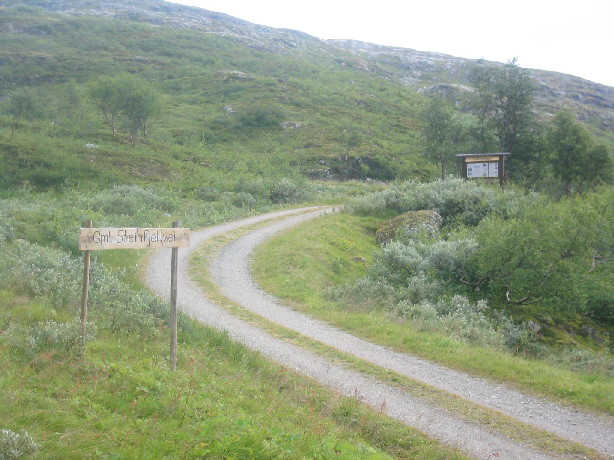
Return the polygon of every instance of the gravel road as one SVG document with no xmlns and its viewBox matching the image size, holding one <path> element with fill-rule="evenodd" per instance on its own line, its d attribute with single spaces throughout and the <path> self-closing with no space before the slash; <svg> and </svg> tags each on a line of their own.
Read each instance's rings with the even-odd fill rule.
<svg viewBox="0 0 614 460">
<path fill-rule="evenodd" d="M 502 385 L 488 382 L 406 354 L 400 353 L 355 337 L 320 321 L 285 307 L 274 298 L 260 291 L 250 278 L 249 257 L 255 246 L 280 231 L 330 211 L 324 208 L 302 208 L 296 210 L 282 211 L 240 220 L 192 232 L 191 247 L 179 250 L 178 307 L 205 324 L 227 331 L 235 339 L 271 358 L 340 392 L 383 410 L 389 415 L 477 458 L 534 459 L 551 458 L 479 426 L 462 421 L 441 409 L 363 374 L 329 362 L 320 356 L 283 341 L 233 316 L 207 299 L 200 288 L 190 280 L 187 272 L 188 258 L 204 241 L 239 228 L 268 220 L 283 218 L 232 242 L 223 249 L 218 259 L 212 263 L 211 270 L 223 293 L 246 308 L 274 322 L 299 332 L 304 335 L 375 364 L 501 412 L 563 437 L 587 445 L 614 459 L 614 418 L 591 415 L 516 392 Z M 149 262 L 146 276 L 150 288 L 165 298 L 169 298 L 170 282 L 170 250 L 162 250 L 153 255 Z"/>
</svg>

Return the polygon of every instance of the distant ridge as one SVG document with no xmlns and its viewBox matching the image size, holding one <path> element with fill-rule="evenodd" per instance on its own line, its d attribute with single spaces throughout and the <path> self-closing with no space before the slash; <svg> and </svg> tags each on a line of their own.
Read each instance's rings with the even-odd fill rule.
<svg viewBox="0 0 614 460">
<path fill-rule="evenodd" d="M 456 84 L 465 85 L 469 65 L 478 61 L 434 52 L 419 51 L 411 49 L 378 45 L 354 40 L 324 40 L 296 30 L 275 28 L 254 24 L 226 14 L 159 0 L 32 0 L 28 1 L 12 0 L 0 0 L 0 6 L 28 5 L 41 7 L 49 11 L 73 15 L 87 15 L 113 18 L 150 23 L 157 26 L 197 29 L 233 39 L 247 46 L 279 53 L 297 53 L 323 52 L 337 55 L 340 51 L 349 52 L 359 60 L 353 65 L 362 65 L 365 71 L 377 73 L 386 78 L 396 79 L 399 83 L 423 91 L 435 85 Z M 614 87 L 592 82 L 572 75 L 535 69 L 529 69 L 537 85 L 536 109 L 542 117 L 549 118 L 562 109 L 568 109 L 577 114 L 578 119 L 584 122 L 600 134 L 614 141 Z"/>
</svg>

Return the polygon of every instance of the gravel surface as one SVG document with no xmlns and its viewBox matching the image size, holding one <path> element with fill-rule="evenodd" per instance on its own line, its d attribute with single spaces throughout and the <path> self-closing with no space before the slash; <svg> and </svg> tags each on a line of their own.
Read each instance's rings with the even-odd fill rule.
<svg viewBox="0 0 614 460">
<path fill-rule="evenodd" d="M 179 250 L 178 307 L 205 324 L 227 331 L 235 339 L 302 374 L 307 375 L 349 396 L 356 397 L 397 419 L 468 453 L 475 458 L 537 459 L 550 457 L 491 432 L 480 426 L 462 421 L 443 410 L 365 375 L 329 362 L 322 357 L 276 338 L 237 318 L 211 303 L 186 273 L 189 255 L 208 239 L 254 223 L 287 216 L 287 218 L 250 233 L 226 246 L 210 268 L 225 295 L 258 314 L 277 323 L 365 360 L 507 414 L 568 439 L 582 443 L 614 458 L 614 423 L 612 417 L 594 416 L 518 393 L 502 385 L 491 383 L 357 338 L 322 322 L 284 307 L 275 299 L 260 291 L 251 279 L 249 271 L 249 255 L 256 245 L 277 232 L 331 210 L 319 208 L 303 208 L 299 210 L 277 212 L 220 225 L 192 233 L 191 247 Z M 162 250 L 151 257 L 147 271 L 147 281 L 152 290 L 168 299 L 170 288 L 170 250 Z"/>
</svg>

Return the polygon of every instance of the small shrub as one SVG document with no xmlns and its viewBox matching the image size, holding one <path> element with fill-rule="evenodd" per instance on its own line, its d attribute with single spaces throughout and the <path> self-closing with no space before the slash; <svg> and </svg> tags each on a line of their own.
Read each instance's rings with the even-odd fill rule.
<svg viewBox="0 0 614 460">
<path fill-rule="evenodd" d="M 345 208 L 346 211 L 350 213 L 365 216 L 376 216 L 385 212 L 387 208 L 385 196 L 382 192 L 377 192 L 372 194 L 364 195 L 354 198 Z"/>
<path fill-rule="evenodd" d="M 423 330 L 443 332 L 461 341 L 496 346 L 505 344 L 505 337 L 503 333 L 491 319 L 486 314 L 488 307 L 486 301 L 470 302 L 465 296 L 454 296 L 451 298 L 443 299 L 436 302 L 428 302 L 414 303 L 406 301 L 402 301 L 394 308 L 394 312 L 400 317 L 411 320 L 419 325 Z"/>
<path fill-rule="evenodd" d="M 174 211 L 177 207 L 174 199 L 165 193 L 153 187 L 144 188 L 134 185 L 118 185 L 99 193 L 89 200 L 89 207 L 94 210 L 113 215 L 121 215 L 134 216 L 144 209 L 153 209 L 170 213 Z"/>
<path fill-rule="evenodd" d="M 565 366 L 577 372 L 596 373 L 614 378 L 614 358 L 611 354 L 599 353 L 589 349 L 583 348 L 559 349 L 557 353 L 549 353 L 548 360 Z"/>
<path fill-rule="evenodd" d="M 470 182 L 459 179 L 448 178 L 450 179 L 427 183 L 421 183 L 410 181 L 398 184 L 384 190 L 351 201 L 347 207 L 349 212 L 361 215 L 380 215 L 388 211 L 393 211 L 399 214 L 410 211 L 433 210 L 442 217 L 444 225 L 455 223 L 474 226 L 478 224 L 487 214 L 493 210 L 498 191 Z"/>
<path fill-rule="evenodd" d="M 90 306 L 92 310 L 99 309 L 104 310 L 101 326 L 115 333 L 120 333 L 128 335 L 147 336 L 155 334 L 162 321 L 168 317 L 168 308 L 163 301 L 146 290 L 134 291 L 121 280 L 121 273 L 116 274 L 108 272 L 101 266 L 93 264 L 91 272 L 90 285 Z"/>
<path fill-rule="evenodd" d="M 247 193 L 256 197 L 268 198 L 269 192 L 269 184 L 261 177 L 240 177 L 236 182 L 234 188 L 234 192 L 240 192 Z"/>
<path fill-rule="evenodd" d="M 204 186 L 195 190 L 196 197 L 204 201 L 209 202 L 213 202 L 218 200 L 220 196 L 220 191 L 216 187 L 210 186 Z"/>
<path fill-rule="evenodd" d="M 467 257 L 476 249 L 476 243 L 470 239 L 462 239 L 450 241 L 440 240 L 435 241 L 412 239 L 408 239 L 404 242 L 394 241 L 374 255 L 374 262 L 368 276 L 375 279 L 384 279 L 396 287 L 406 286 L 408 281 L 414 277 L 429 275 L 434 281 L 447 282 L 455 280 L 462 271 Z"/>
<path fill-rule="evenodd" d="M 27 432 L 23 431 L 19 432 L 15 432 L 9 429 L 0 429 L 0 459 L 5 460 L 15 460 L 33 456 L 37 452 L 39 451 L 40 447 Z"/>
<path fill-rule="evenodd" d="M 26 328 L 22 328 L 14 327 L 9 330 L 9 335 L 13 348 L 22 352 L 25 356 L 30 358 L 41 353 L 50 353 L 57 358 L 73 358 L 81 356 L 85 349 L 85 344 L 82 337 L 82 329 L 81 322 L 77 320 L 69 323 L 60 323 L 53 321 L 49 321 Z M 88 325 L 88 329 L 86 341 L 93 339 L 95 333 L 95 329 L 94 325 Z"/>
<path fill-rule="evenodd" d="M 272 183 L 270 189 L 270 200 L 274 203 L 282 204 L 287 203 L 296 203 L 304 200 L 308 197 L 308 192 L 305 186 L 289 178 L 281 178 L 281 179 Z"/>
<path fill-rule="evenodd" d="M 386 308 L 395 304 L 397 300 L 398 295 L 394 287 L 384 280 L 365 278 L 360 278 L 351 285 L 343 287 L 331 287 L 326 290 L 326 295 L 333 300 L 345 300 L 350 304 L 368 308 Z"/>
<path fill-rule="evenodd" d="M 82 268 L 81 261 L 60 250 L 40 246 L 23 241 L 19 241 L 15 244 L 5 245 L 0 255 L 0 272 L 4 274 L 0 279 L 0 287 L 9 288 L 17 292 L 39 298 L 43 297 L 54 306 L 65 305 L 76 303 L 80 292 L 80 275 Z"/>
<path fill-rule="evenodd" d="M 243 192 L 227 192 L 222 196 L 235 207 L 239 208 L 252 209 L 257 208 L 257 200 L 254 196 L 249 193 Z"/>
<path fill-rule="evenodd" d="M 11 219 L 6 218 L 0 214 L 0 244 L 7 241 L 11 241 L 14 237 L 14 230 Z"/>
<path fill-rule="evenodd" d="M 240 126 L 255 128 L 267 128 L 278 127 L 280 123 L 284 120 L 285 114 L 282 110 L 271 105 L 259 104 L 250 107 L 246 109 L 239 115 L 238 119 Z"/>
<path fill-rule="evenodd" d="M 422 274 L 419 274 L 408 279 L 405 286 L 398 290 L 400 300 L 405 302 L 416 303 L 420 303 L 439 298 L 444 294 L 444 288 L 441 283 Z"/>
</svg>

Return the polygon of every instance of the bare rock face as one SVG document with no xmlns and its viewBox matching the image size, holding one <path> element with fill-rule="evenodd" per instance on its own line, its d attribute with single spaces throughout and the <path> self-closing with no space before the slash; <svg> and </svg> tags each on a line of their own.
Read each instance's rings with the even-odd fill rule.
<svg viewBox="0 0 614 460">
<path fill-rule="evenodd" d="M 399 231 L 408 232 L 417 232 L 423 230 L 430 234 L 438 232 L 442 224 L 442 217 L 436 212 L 432 210 L 422 210 L 418 211 L 409 211 L 398 216 L 381 224 L 376 232 L 376 241 L 381 245 L 390 244 Z"/>
<path fill-rule="evenodd" d="M 240 71 L 224 71 L 220 72 L 221 78 L 225 81 L 248 81 L 256 79 L 254 76 Z"/>
</svg>

